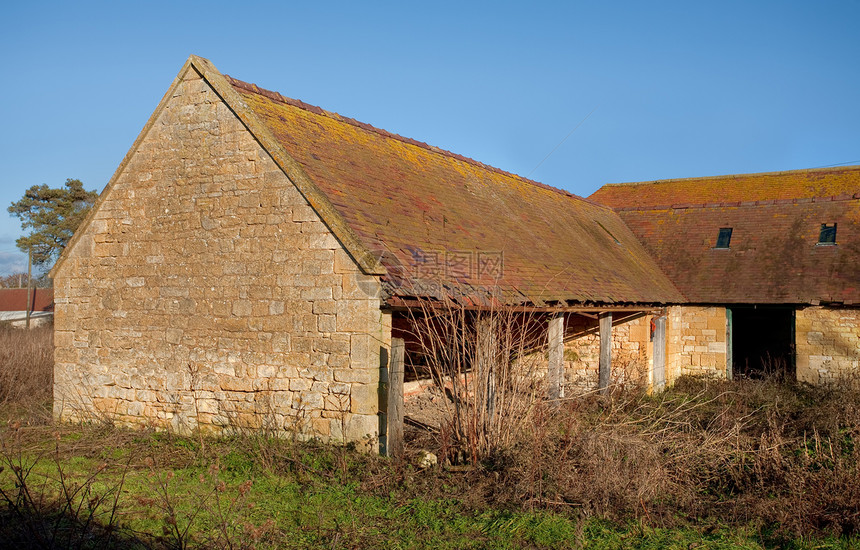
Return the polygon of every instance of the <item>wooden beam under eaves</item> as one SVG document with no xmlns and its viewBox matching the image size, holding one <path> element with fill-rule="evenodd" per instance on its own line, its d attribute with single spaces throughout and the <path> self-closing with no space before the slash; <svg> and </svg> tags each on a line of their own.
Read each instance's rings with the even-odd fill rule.
<svg viewBox="0 0 860 550">
<path fill-rule="evenodd" d="M 601 313 L 621 313 L 626 312 L 648 314 L 657 314 L 663 310 L 665 306 L 651 305 L 608 305 L 604 306 L 588 305 L 562 306 L 519 306 L 497 305 L 484 306 L 470 305 L 463 305 L 451 302 L 398 297 L 393 297 L 388 300 L 388 306 L 394 311 L 401 311 L 415 308 L 452 309 L 475 311 L 519 312 L 530 313 L 575 313 L 594 318 Z"/>
</svg>

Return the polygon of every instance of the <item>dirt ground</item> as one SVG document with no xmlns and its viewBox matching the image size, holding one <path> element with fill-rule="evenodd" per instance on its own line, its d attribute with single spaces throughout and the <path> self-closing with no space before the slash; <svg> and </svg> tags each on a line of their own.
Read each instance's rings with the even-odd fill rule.
<svg viewBox="0 0 860 550">
<path fill-rule="evenodd" d="M 441 426 L 445 413 L 445 408 L 452 405 L 451 400 L 442 392 L 440 388 L 429 380 L 419 380 L 405 384 L 404 390 L 404 414 L 406 424 L 415 427 L 423 426 L 427 429 L 438 430 Z"/>
</svg>

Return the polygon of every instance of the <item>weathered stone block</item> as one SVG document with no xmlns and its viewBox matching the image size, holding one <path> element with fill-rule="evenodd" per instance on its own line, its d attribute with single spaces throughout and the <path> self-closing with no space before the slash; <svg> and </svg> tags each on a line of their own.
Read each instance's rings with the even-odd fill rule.
<svg viewBox="0 0 860 550">
<path fill-rule="evenodd" d="M 343 368 L 333 370 L 333 379 L 338 382 L 368 384 L 374 382 L 378 377 L 378 373 L 374 373 L 374 371 L 363 369 Z"/>
<path fill-rule="evenodd" d="M 374 322 L 378 322 L 378 305 L 375 309 L 373 302 L 366 300 L 352 300 L 342 299 L 337 304 L 337 318 L 336 320 L 338 332 L 363 332 L 367 330 L 367 327 L 373 326 Z"/>
<path fill-rule="evenodd" d="M 375 384 L 356 384 L 352 384 L 351 395 L 351 412 L 358 414 L 375 414 L 379 412 L 379 387 Z"/>
<path fill-rule="evenodd" d="M 294 399 L 292 407 L 294 409 L 306 411 L 319 411 L 323 409 L 324 405 L 323 397 L 320 393 L 309 391 L 305 391 L 298 393 Z"/>
<path fill-rule="evenodd" d="M 378 431 L 379 419 L 375 414 L 371 415 L 361 414 L 353 414 L 347 424 L 346 439 L 350 441 L 366 441 L 370 451 L 375 449 L 378 444 Z"/>
<path fill-rule="evenodd" d="M 344 274 L 342 277 L 341 287 L 342 291 L 340 298 L 348 300 L 353 299 L 379 299 L 381 295 L 381 285 L 375 277 L 359 274 Z"/>
</svg>

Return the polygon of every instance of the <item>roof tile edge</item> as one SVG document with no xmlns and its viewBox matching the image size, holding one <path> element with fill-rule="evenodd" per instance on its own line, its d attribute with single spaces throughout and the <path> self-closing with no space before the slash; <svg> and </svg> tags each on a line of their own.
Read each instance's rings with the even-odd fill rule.
<svg viewBox="0 0 860 550">
<path fill-rule="evenodd" d="M 665 183 L 725 180 L 748 177 L 761 176 L 781 176 L 795 174 L 849 171 L 860 171 L 860 165 L 845 165 L 847 166 L 832 167 L 812 168 L 778 171 L 715 175 L 713 176 L 701 176 L 685 178 L 673 178 L 632 182 L 623 182 L 607 183 L 603 186 L 634 186 Z"/>
</svg>

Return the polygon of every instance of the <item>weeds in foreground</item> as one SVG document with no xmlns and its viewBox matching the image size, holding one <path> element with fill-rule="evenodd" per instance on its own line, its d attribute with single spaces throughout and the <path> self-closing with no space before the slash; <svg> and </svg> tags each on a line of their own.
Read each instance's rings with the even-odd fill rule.
<svg viewBox="0 0 860 550">
<path fill-rule="evenodd" d="M 4 431 L 0 449 L 0 475 L 7 471 L 9 475 L 0 486 L 0 501 L 4 506 L 0 514 L 6 527 L 0 535 L 9 547 L 70 548 L 118 547 L 123 539 L 117 532 L 117 512 L 127 469 L 123 469 L 116 481 L 109 486 L 104 486 L 102 474 L 107 467 L 106 463 L 99 464 L 83 476 L 78 472 L 70 473 L 71 468 L 61 460 L 58 441 L 53 452 L 28 453 L 22 444 L 20 423 L 15 422 Z M 43 474 L 45 466 L 50 471 L 50 475 Z M 133 537 L 125 541 L 130 543 Z"/>
<path fill-rule="evenodd" d="M 241 429 L 231 438 L 213 439 L 143 431 L 119 430 L 105 423 L 51 426 L 44 421 L 46 391 L 22 394 L 0 405 L 0 548 L 156 548 L 411 547 L 577 547 L 638 548 L 698 545 L 710 547 L 856 547 L 860 530 L 860 392 L 851 386 L 820 388 L 763 380 L 723 381 L 683 379 L 662 395 L 618 391 L 611 400 L 595 396 L 569 398 L 557 409 L 536 404 L 522 420 L 522 434 L 469 468 L 445 466 L 423 470 L 355 452 L 348 447 L 279 439 Z M 439 439 L 413 439 L 412 448 L 427 448 Z"/>
<path fill-rule="evenodd" d="M 811 534 L 858 535 L 860 526 L 860 392 L 851 387 L 819 388 L 764 380 L 724 381 L 685 379 L 661 395 L 649 396 L 642 393 L 618 394 L 612 402 L 597 398 L 571 399 L 561 411 L 544 410 L 534 416 L 534 425 L 510 451 L 508 461 L 492 489 L 499 500 L 537 507 L 577 510 L 581 514 L 617 521 L 640 520 L 650 525 L 673 526 L 713 521 L 726 525 L 757 525 L 789 538 Z"/>
<path fill-rule="evenodd" d="M 0 405 L 14 406 L 22 408 L 41 407 L 52 396 L 53 372 L 53 325 L 37 326 L 29 330 L 12 328 L 8 326 L 0 325 Z"/>
<path fill-rule="evenodd" d="M 856 483 L 856 465 L 849 464 L 848 449 L 830 444 L 832 433 L 844 434 L 846 417 L 833 419 L 824 412 L 852 397 L 834 392 L 832 398 L 801 387 L 788 389 L 764 385 L 686 381 L 663 397 L 632 395 L 613 403 L 596 398 L 570 402 L 560 410 L 540 409 L 535 413 L 534 436 L 511 449 L 505 459 L 470 467 L 419 469 L 338 446 L 245 435 L 198 442 L 196 438 L 154 432 L 110 429 L 102 425 L 48 426 L 7 423 L 0 425 L 5 470 L 0 471 L 0 540 L 15 540 L 27 547 L 86 548 L 228 548 L 381 547 L 560 547 L 655 548 L 667 544 L 701 544 L 715 548 L 775 546 L 805 548 L 801 537 L 843 536 L 827 543 L 846 548 L 854 540 L 844 533 L 857 509 L 846 484 Z M 789 445 L 810 428 L 818 427 L 818 439 L 808 438 L 801 449 L 816 460 L 805 474 L 791 467 Z M 783 466 L 764 466 L 773 457 L 773 431 L 780 428 Z M 782 424 L 802 407 L 815 413 L 812 419 Z M 799 511 L 787 506 L 802 497 L 810 501 Z M 830 486 L 828 493 L 810 489 Z M 697 440 L 702 450 L 690 447 Z"/>
</svg>

